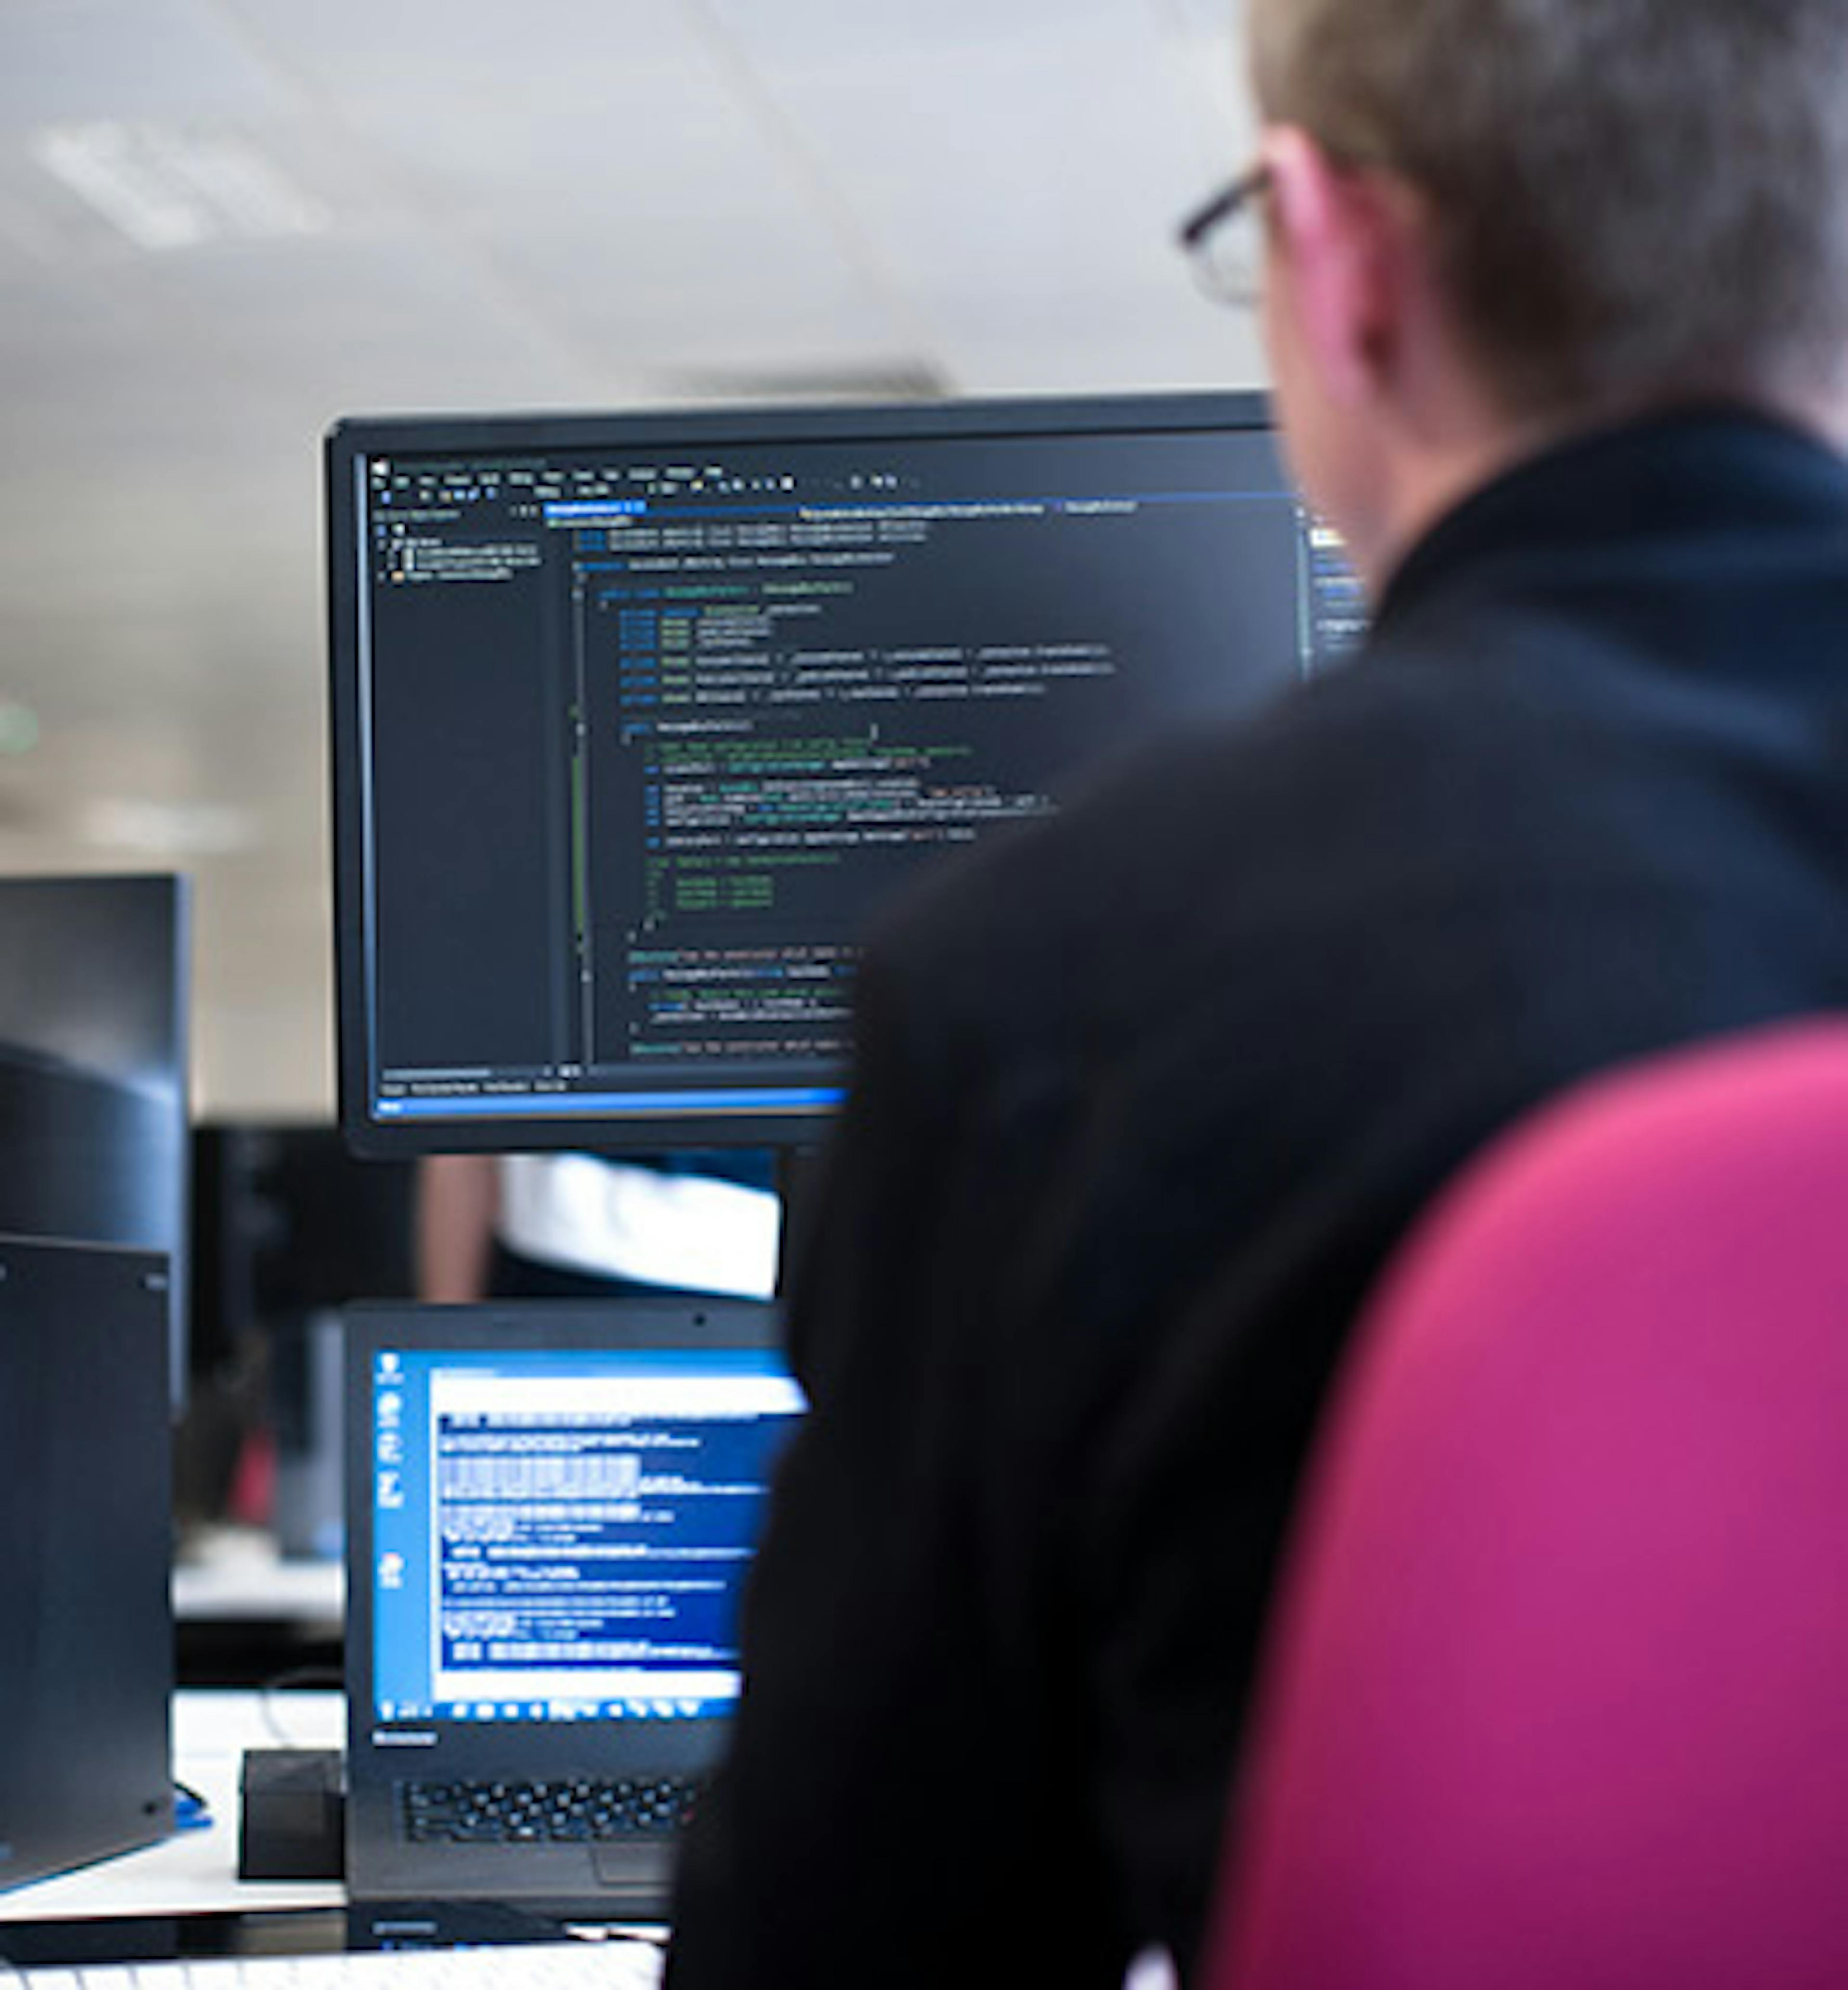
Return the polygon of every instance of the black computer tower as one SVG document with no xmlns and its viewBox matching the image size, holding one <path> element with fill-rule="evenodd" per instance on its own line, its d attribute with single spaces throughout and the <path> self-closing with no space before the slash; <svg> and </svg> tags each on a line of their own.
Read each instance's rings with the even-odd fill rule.
<svg viewBox="0 0 1848 1990">
<path fill-rule="evenodd" d="M 170 1258 L 167 1326 L 175 1410 L 183 1405 L 187 1316 L 189 881 L 172 875 L 0 877 L 0 1234 L 97 1241 L 165 1253 Z"/>
<path fill-rule="evenodd" d="M 167 1834 L 172 1823 L 169 1702 L 173 1686 L 167 1259 L 156 1252 L 0 1235 L 0 1889 L 137 1846 Z"/>
</svg>

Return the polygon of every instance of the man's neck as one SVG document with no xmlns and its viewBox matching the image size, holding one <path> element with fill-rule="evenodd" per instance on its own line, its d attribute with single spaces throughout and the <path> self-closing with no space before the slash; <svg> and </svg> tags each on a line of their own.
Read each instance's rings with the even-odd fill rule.
<svg viewBox="0 0 1848 1990">
<path fill-rule="evenodd" d="M 1367 514 L 1351 521 L 1350 551 L 1368 590 L 1376 599 L 1407 553 L 1449 511 L 1521 461 L 1564 440 L 1575 425 L 1571 420 L 1526 416 L 1510 409 L 1428 297 L 1408 307 L 1409 327 L 1391 354 L 1391 371 L 1383 368 L 1364 422 L 1372 470 Z"/>
<path fill-rule="evenodd" d="M 1516 465 L 1565 439 L 1569 425 L 1504 422 L 1482 423 L 1450 439 L 1444 447 L 1408 451 L 1399 460 L 1374 544 L 1364 555 L 1364 568 L 1371 591 L 1377 596 L 1406 555 L 1446 514 Z"/>
</svg>

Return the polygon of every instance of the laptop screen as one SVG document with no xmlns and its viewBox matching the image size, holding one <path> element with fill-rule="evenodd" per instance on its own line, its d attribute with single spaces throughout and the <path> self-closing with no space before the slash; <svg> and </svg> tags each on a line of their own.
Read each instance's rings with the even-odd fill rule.
<svg viewBox="0 0 1848 1990">
<path fill-rule="evenodd" d="M 741 1582 L 754 1547 L 774 1459 L 803 1407 L 800 1391 L 769 1348 L 441 1348 L 382 1346 L 372 1350 L 369 1382 L 374 1720 L 492 1723 L 708 1720 L 729 1713 L 739 1689 L 735 1625 Z"/>
</svg>

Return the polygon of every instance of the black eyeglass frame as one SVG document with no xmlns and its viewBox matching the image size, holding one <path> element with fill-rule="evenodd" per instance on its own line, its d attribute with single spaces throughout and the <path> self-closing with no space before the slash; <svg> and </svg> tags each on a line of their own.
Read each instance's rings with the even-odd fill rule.
<svg viewBox="0 0 1848 1990">
<path fill-rule="evenodd" d="M 1273 184 L 1272 169 L 1261 159 L 1183 220 L 1177 231 L 1177 239 L 1202 292 L 1214 302 L 1242 309 L 1252 307 L 1257 303 L 1262 278 L 1255 263 L 1248 272 L 1241 267 L 1231 278 L 1215 264 L 1211 246 L 1230 223 L 1246 212 Z"/>
<path fill-rule="evenodd" d="M 1268 190 L 1273 178 L 1269 163 L 1260 160 L 1213 195 L 1182 221 L 1177 233 L 1180 246 L 1190 255 L 1197 254 L 1211 236 Z"/>
</svg>

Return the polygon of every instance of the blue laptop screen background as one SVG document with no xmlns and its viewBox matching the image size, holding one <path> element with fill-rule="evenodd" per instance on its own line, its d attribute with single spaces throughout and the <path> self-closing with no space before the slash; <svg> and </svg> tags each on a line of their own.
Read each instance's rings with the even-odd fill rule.
<svg viewBox="0 0 1848 1990">
<path fill-rule="evenodd" d="M 371 1387 L 375 1717 L 381 1720 L 534 1721 L 711 1718 L 730 1712 L 739 1691 L 735 1623 L 740 1586 L 754 1547 L 775 1459 L 803 1404 L 776 1354 L 765 1350 L 384 1350 L 374 1355 Z"/>
</svg>

